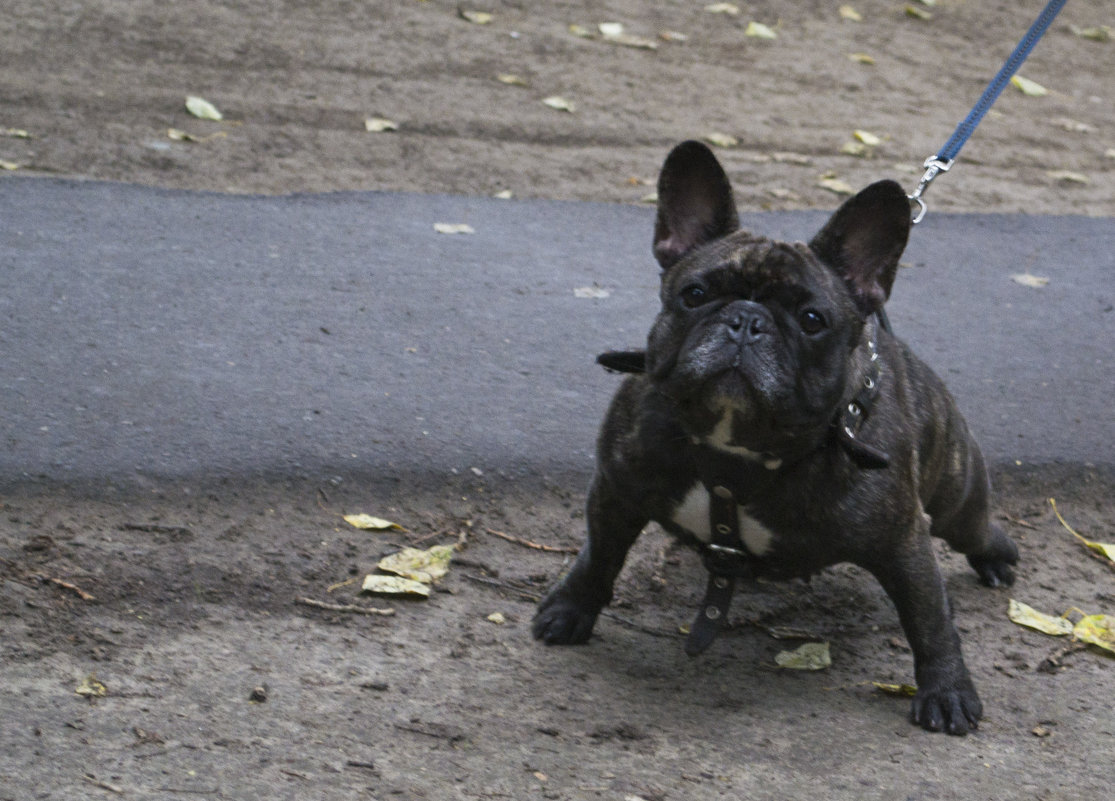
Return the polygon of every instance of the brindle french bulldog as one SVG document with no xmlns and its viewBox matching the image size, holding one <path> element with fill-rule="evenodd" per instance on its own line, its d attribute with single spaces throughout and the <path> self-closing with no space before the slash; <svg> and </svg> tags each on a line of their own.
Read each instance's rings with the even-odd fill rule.
<svg viewBox="0 0 1115 801">
<path fill-rule="evenodd" d="M 802 577 L 841 561 L 870 570 L 893 600 L 912 649 L 917 683 L 911 719 L 927 729 L 961 735 L 977 727 L 983 708 L 965 664 L 930 537 L 940 537 L 965 556 L 986 586 L 1010 585 L 1019 553 L 1013 541 L 988 519 L 989 481 L 981 453 L 942 381 L 878 322 L 911 228 L 909 200 L 897 182 L 880 180 L 844 203 L 809 244 L 777 242 L 741 231 L 728 177 L 710 150 L 699 142 L 683 142 L 670 153 L 660 174 L 654 253 L 661 267 L 661 307 L 644 351 L 613 354 L 602 362 L 632 372 L 616 393 L 599 434 L 597 468 L 587 503 L 588 537 L 567 576 L 541 601 L 533 625 L 534 637 L 555 645 L 586 642 L 634 540 L 650 520 L 702 549 L 710 572 L 709 590 L 686 649 L 695 654 L 707 646 L 724 618 L 737 577 Z"/>
</svg>

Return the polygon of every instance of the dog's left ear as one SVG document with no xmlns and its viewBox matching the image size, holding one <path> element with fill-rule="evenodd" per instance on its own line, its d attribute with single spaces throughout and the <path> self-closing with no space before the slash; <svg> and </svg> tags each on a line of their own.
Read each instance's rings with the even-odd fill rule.
<svg viewBox="0 0 1115 801">
<path fill-rule="evenodd" d="M 843 204 L 810 243 L 810 247 L 819 258 L 844 278 L 860 308 L 866 316 L 878 311 L 889 297 L 897 269 L 898 261 L 906 245 L 911 225 L 911 211 L 908 197 L 899 184 L 889 179 L 871 185 Z"/>
</svg>

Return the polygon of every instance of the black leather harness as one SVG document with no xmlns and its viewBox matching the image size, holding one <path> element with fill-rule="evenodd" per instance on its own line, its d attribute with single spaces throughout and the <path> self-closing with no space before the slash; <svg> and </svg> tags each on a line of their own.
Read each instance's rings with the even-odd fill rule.
<svg viewBox="0 0 1115 801">
<path fill-rule="evenodd" d="M 706 592 L 699 611 L 690 629 L 685 648 L 687 655 L 695 656 L 706 650 L 719 633 L 726 619 L 738 578 L 748 579 L 754 576 L 757 557 L 748 550 L 740 531 L 739 520 L 739 503 L 729 487 L 730 482 L 717 480 L 713 477 L 703 477 L 702 481 L 709 496 L 709 518 L 710 540 L 702 549 L 705 565 L 709 575 Z M 868 366 L 856 395 L 835 415 L 832 425 L 837 441 L 860 468 L 867 469 L 882 469 L 889 465 L 889 457 L 885 452 L 861 440 L 859 434 L 873 407 L 879 393 L 880 377 L 879 356 L 875 342 L 871 339 L 868 343 L 870 354 Z M 613 372 L 645 373 L 645 351 L 609 351 L 597 357 L 597 362 Z"/>
</svg>

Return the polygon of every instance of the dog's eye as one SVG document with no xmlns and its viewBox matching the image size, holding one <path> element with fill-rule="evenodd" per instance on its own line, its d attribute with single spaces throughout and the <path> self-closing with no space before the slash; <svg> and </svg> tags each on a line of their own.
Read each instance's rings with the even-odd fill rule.
<svg viewBox="0 0 1115 801">
<path fill-rule="evenodd" d="M 826 320 L 822 314 L 814 309 L 807 309 L 802 311 L 799 317 L 799 321 L 803 331 L 809 335 L 816 334 L 824 330 L 827 326 Z"/>
<path fill-rule="evenodd" d="M 709 297 L 704 287 L 695 284 L 688 286 L 681 291 L 680 296 L 683 304 L 688 308 L 695 308 L 705 303 Z"/>
</svg>

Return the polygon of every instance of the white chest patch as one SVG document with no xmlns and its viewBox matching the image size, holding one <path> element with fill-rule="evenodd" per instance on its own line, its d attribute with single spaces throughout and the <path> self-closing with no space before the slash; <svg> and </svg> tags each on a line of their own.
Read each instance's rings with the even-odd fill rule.
<svg viewBox="0 0 1115 801">
<path fill-rule="evenodd" d="M 683 500 L 670 515 L 673 522 L 705 543 L 712 541 L 709 517 L 709 508 L 710 504 L 708 490 L 699 481 L 690 488 Z M 761 557 L 771 550 L 774 534 L 761 523 L 748 515 L 743 507 L 737 506 L 737 514 L 741 538 L 748 551 L 755 556 Z"/>
</svg>

